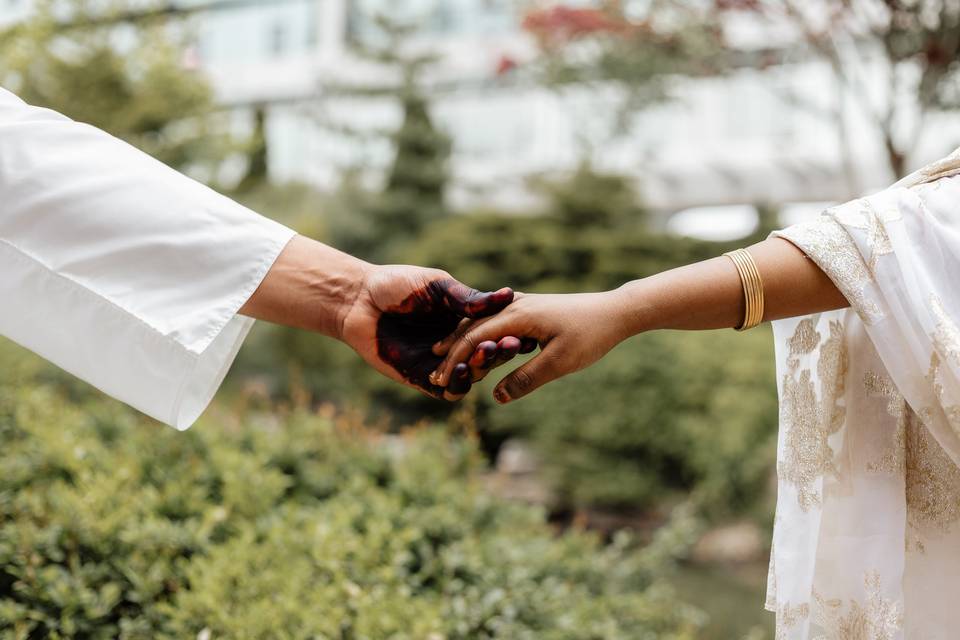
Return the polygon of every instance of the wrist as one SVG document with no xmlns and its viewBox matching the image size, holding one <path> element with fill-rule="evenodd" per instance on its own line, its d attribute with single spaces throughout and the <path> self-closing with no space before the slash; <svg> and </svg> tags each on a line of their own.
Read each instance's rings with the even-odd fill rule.
<svg viewBox="0 0 960 640">
<path fill-rule="evenodd" d="M 663 319 L 657 311 L 655 289 L 647 278 L 630 282 L 610 292 L 615 300 L 615 311 L 619 326 L 621 326 L 625 339 L 645 332 L 662 328 L 661 324 Z"/>
<path fill-rule="evenodd" d="M 338 339 L 342 338 L 344 320 L 359 298 L 372 265 L 318 242 L 302 236 L 296 236 L 283 251 L 257 290 L 241 310 L 244 315 L 279 324 L 316 332 Z"/>
<path fill-rule="evenodd" d="M 310 301 L 311 312 L 305 320 L 313 325 L 305 328 L 339 340 L 343 340 L 345 322 L 352 309 L 358 304 L 370 274 L 376 267 L 369 263 L 317 242 L 311 241 L 316 246 L 307 275 L 305 298 Z"/>
</svg>

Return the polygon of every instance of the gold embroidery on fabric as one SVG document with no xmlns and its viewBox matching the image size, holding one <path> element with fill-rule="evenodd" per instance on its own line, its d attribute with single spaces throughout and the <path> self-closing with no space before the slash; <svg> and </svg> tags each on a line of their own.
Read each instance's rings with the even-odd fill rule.
<svg viewBox="0 0 960 640">
<path fill-rule="evenodd" d="M 865 288 L 872 283 L 871 272 L 846 229 L 835 218 L 843 215 L 838 208 L 825 211 L 825 215 L 815 222 L 798 224 L 776 234 L 793 242 L 811 257 L 828 275 L 861 317 L 866 324 L 873 324 L 883 317 L 878 305 L 865 293 Z"/>
<path fill-rule="evenodd" d="M 776 617 L 775 640 L 787 640 L 789 631 L 795 627 L 810 615 L 810 605 L 806 603 L 793 607 L 786 603 L 777 609 Z"/>
<path fill-rule="evenodd" d="M 848 207 L 842 207 L 834 210 L 834 216 L 842 225 L 866 231 L 867 235 L 867 245 L 870 250 L 870 257 L 867 267 L 872 276 L 876 277 L 876 267 L 880 257 L 893 253 L 893 247 L 886 230 L 885 222 L 901 219 L 900 211 L 895 209 L 885 211 L 881 214 L 877 212 L 869 200 L 863 199 L 857 202 L 863 207 L 855 213 Z"/>
<path fill-rule="evenodd" d="M 837 475 L 833 451 L 827 439 L 842 427 L 845 418 L 844 409 L 838 402 L 844 392 L 848 361 L 842 324 L 836 320 L 830 323 L 830 337 L 821 345 L 817 369 L 821 385 L 821 393 L 818 399 L 811 371 L 803 368 L 796 377 L 800 355 L 812 351 L 808 346 L 820 340 L 820 334 L 804 321 L 799 324 L 791 341 L 790 370 L 784 377 L 782 389 L 781 419 L 786 428 L 783 457 L 778 466 L 779 476 L 796 487 L 799 506 L 805 511 L 821 503 L 821 497 L 814 487 L 816 479 L 827 474 Z"/>
<path fill-rule="evenodd" d="M 889 414 L 896 422 L 892 443 L 879 459 L 867 463 L 867 470 L 873 472 L 881 472 L 899 476 L 903 474 L 905 466 L 905 443 L 907 419 L 909 408 L 903 397 L 888 377 L 869 371 L 864 377 L 864 387 L 867 394 L 873 396 L 880 396 L 888 399 L 887 410 Z"/>
<path fill-rule="evenodd" d="M 934 297 L 934 312 L 938 317 L 938 325 L 932 337 L 933 345 L 929 369 L 925 379 L 932 389 L 947 420 L 948 424 L 956 435 L 960 436 L 960 405 L 947 405 L 945 400 L 944 387 L 940 380 L 940 369 L 944 363 L 940 353 L 949 359 L 956 360 L 960 365 L 960 336 L 955 334 L 956 327 L 945 313 L 941 305 L 938 310 Z M 934 423 L 936 413 L 933 407 L 927 407 L 921 410 L 920 415 L 926 425 Z"/>
<path fill-rule="evenodd" d="M 960 519 L 960 470 L 913 412 L 908 412 L 905 464 L 906 473 L 905 488 L 908 526 L 917 531 L 923 531 L 933 526 L 945 533 L 950 531 L 952 525 Z M 917 550 L 924 551 L 923 546 L 920 542 Z"/>
<path fill-rule="evenodd" d="M 871 249 L 871 254 L 868 266 L 869 271 L 876 279 L 876 268 L 880 257 L 893 253 L 893 247 L 886 230 L 886 228 L 880 218 L 874 213 L 871 219 L 868 242 Z"/>
<path fill-rule="evenodd" d="M 821 348 L 818 364 L 818 374 L 821 384 L 821 398 L 824 408 L 824 415 L 829 417 L 828 434 L 836 433 L 842 426 L 845 418 L 845 408 L 838 403 L 845 393 L 846 377 L 849 365 L 847 348 L 843 325 L 838 321 L 831 321 L 829 326 L 830 336 Z"/>
<path fill-rule="evenodd" d="M 816 636 L 816 640 L 892 640 L 902 628 L 904 620 L 902 603 L 882 598 L 881 581 L 879 573 L 874 571 L 865 574 L 864 585 L 866 592 L 866 602 L 862 603 L 851 599 L 846 610 L 841 599 L 826 600 L 815 591 L 814 596 L 816 605 L 814 623 L 823 630 L 824 635 Z"/>
<path fill-rule="evenodd" d="M 937 324 L 933 337 L 934 346 L 944 357 L 960 366 L 960 330 L 947 313 L 940 299 L 935 294 L 931 299 L 931 309 Z"/>
<path fill-rule="evenodd" d="M 934 350 L 931 355 L 929 368 L 925 379 L 931 387 L 937 400 L 942 400 L 943 394 L 943 389 L 938 379 L 939 375 L 939 370 L 942 363 L 939 353 L 936 350 L 937 345 L 935 340 L 934 345 Z M 929 422 L 928 418 L 932 418 L 932 409 L 928 408 L 924 410 L 924 421 Z"/>
<path fill-rule="evenodd" d="M 821 335 L 816 331 L 814 319 L 809 317 L 801 321 L 797 327 L 794 334 L 789 341 L 790 353 L 788 364 L 792 367 L 796 367 L 796 358 L 800 355 L 806 355 L 812 353 L 820 343 Z"/>
</svg>

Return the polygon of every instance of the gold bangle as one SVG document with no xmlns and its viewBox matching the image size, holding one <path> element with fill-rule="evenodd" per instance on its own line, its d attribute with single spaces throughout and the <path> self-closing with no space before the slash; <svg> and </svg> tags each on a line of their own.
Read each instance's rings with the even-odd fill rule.
<svg viewBox="0 0 960 640">
<path fill-rule="evenodd" d="M 724 254 L 734 262 L 740 276 L 744 294 L 745 302 L 744 320 L 741 326 L 736 331 L 746 331 L 755 327 L 762 323 L 764 316 L 764 296 L 763 281 L 755 261 L 750 253 L 745 249 L 738 250 Z"/>
</svg>

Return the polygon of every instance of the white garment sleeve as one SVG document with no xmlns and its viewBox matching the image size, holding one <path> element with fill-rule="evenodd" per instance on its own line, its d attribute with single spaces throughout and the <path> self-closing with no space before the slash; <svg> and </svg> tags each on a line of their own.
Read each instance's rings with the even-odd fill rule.
<svg viewBox="0 0 960 640">
<path fill-rule="evenodd" d="M 165 423 L 185 430 L 200 416 L 215 393 L 254 321 L 236 314 L 259 285 L 294 232 L 247 209 L 175 171 L 108 134 L 45 109 L 32 107 L 0 88 L 0 333 L 116 398 Z"/>
</svg>

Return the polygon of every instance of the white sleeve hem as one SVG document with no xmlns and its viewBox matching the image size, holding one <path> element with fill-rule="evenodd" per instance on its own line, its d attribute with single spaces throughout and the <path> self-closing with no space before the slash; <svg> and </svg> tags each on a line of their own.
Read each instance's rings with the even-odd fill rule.
<svg viewBox="0 0 960 640">
<path fill-rule="evenodd" d="M 266 254 L 246 286 L 231 303 L 230 311 L 215 322 L 211 334 L 202 342 L 202 350 L 194 358 L 185 374 L 175 399 L 168 424 L 181 431 L 189 429 L 207 408 L 218 390 L 255 322 L 254 319 L 239 315 L 239 311 L 257 289 L 282 252 L 295 234 L 291 232 L 290 236 L 278 243 Z"/>
<path fill-rule="evenodd" d="M 181 430 L 188 429 L 206 408 L 225 377 L 255 320 L 236 314 L 257 288 L 293 235 L 292 231 L 283 239 L 279 236 L 264 253 L 242 290 L 232 297 L 228 312 L 217 311 L 211 322 L 217 329 L 204 349 L 198 353 L 88 287 L 54 270 L 9 242 L 0 241 L 0 261 L 6 272 L 0 280 L 0 300 L 16 301 L 17 307 L 0 310 L 0 333 L 109 395 L 158 420 Z"/>
</svg>

